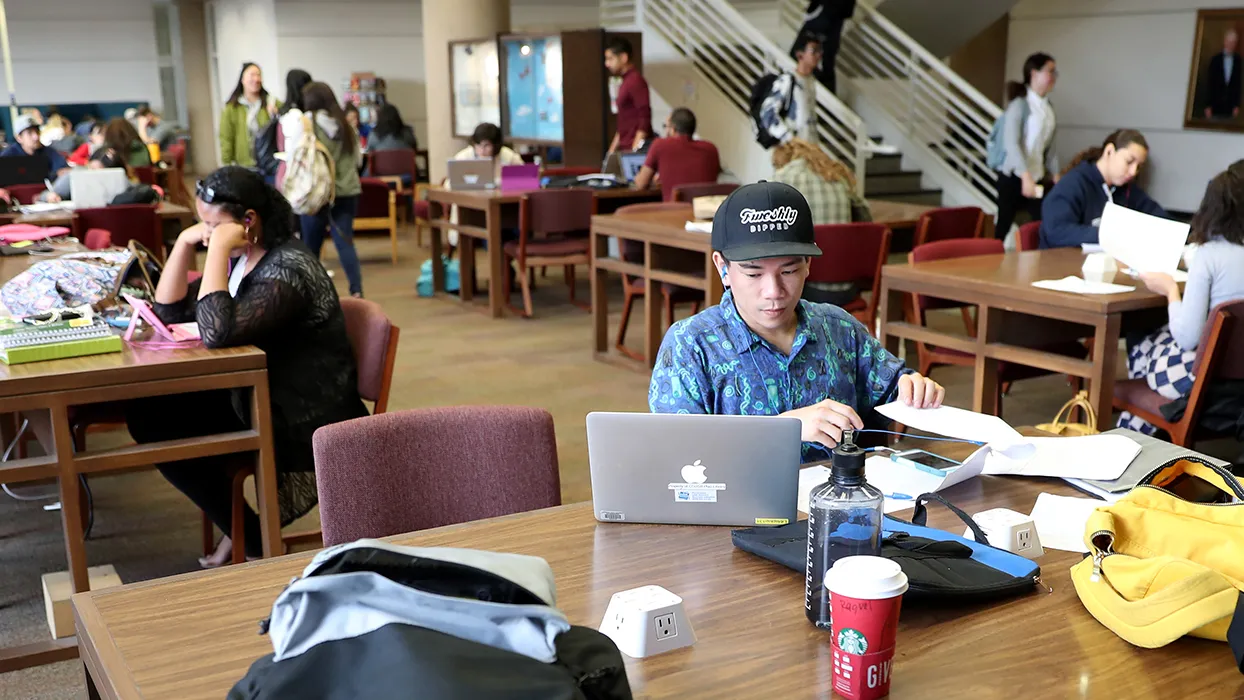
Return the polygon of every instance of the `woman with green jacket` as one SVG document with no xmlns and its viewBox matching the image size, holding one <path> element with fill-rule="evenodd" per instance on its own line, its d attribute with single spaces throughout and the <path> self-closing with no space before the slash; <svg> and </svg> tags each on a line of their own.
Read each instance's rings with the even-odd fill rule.
<svg viewBox="0 0 1244 700">
<path fill-rule="evenodd" d="M 237 84 L 225 106 L 220 119 L 220 132 L 221 164 L 250 167 L 256 164 L 253 149 L 254 138 L 264 129 L 280 107 L 280 102 L 268 94 L 262 83 L 262 72 L 257 64 L 248 62 L 244 65 Z"/>
</svg>

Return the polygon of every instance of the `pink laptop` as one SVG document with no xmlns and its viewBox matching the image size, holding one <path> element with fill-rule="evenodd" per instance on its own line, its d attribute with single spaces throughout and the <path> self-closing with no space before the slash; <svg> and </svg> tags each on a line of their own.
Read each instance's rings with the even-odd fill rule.
<svg viewBox="0 0 1244 700">
<path fill-rule="evenodd" d="M 540 166 L 535 164 L 525 164 L 521 165 L 508 165 L 502 166 L 500 188 L 502 192 L 510 192 L 531 190 L 540 188 Z"/>
</svg>

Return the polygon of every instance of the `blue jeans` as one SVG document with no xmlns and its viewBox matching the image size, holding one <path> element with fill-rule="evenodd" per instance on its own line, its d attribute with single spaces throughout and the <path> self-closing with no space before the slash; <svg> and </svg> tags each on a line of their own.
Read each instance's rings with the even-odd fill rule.
<svg viewBox="0 0 1244 700">
<path fill-rule="evenodd" d="M 314 215 L 300 215 L 300 224 L 302 241 L 318 259 L 326 232 L 330 233 L 347 277 L 350 294 L 362 294 L 361 266 L 353 242 L 353 228 L 358 202 L 358 195 L 347 197 L 337 197 L 332 205 L 326 206 Z"/>
</svg>

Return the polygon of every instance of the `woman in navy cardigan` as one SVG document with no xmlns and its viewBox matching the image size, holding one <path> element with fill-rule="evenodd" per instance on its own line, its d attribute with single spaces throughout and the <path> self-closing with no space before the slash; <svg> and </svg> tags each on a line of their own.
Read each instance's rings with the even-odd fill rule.
<svg viewBox="0 0 1244 700">
<path fill-rule="evenodd" d="M 1088 149 L 1074 157 L 1071 166 L 1043 201 L 1040 248 L 1074 247 L 1086 243 L 1097 244 L 1100 221 L 1107 201 L 1141 212 L 1162 217 L 1169 217 L 1165 210 L 1132 182 L 1147 159 L 1149 145 L 1137 130 L 1123 129 L 1111 133 L 1101 146 Z"/>
</svg>

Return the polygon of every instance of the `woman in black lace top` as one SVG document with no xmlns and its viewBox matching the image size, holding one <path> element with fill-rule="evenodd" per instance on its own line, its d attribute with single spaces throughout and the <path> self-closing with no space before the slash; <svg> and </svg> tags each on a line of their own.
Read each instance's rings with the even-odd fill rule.
<svg viewBox="0 0 1244 700">
<path fill-rule="evenodd" d="M 318 427 L 368 414 L 357 392 L 357 370 L 337 293 L 321 264 L 293 234 L 298 224 L 286 199 L 257 174 L 240 166 L 223 167 L 198 184 L 196 206 L 201 223 L 183 231 L 169 256 L 155 294 L 155 311 L 165 323 L 197 321 L 204 345 L 209 348 L 254 345 L 266 352 L 281 521 L 284 526 L 306 513 L 317 503 L 311 437 Z M 250 425 L 249 398 L 239 390 L 220 390 L 132 401 L 127 410 L 127 423 L 135 441 L 150 442 L 247 429 Z M 231 469 L 237 456 L 220 456 L 159 465 L 162 475 L 197 504 L 226 535 L 214 555 L 199 561 L 207 568 L 226 562 L 230 551 Z M 262 555 L 258 517 L 247 507 L 244 533 L 247 556 Z M 202 278 L 192 283 L 186 281 L 200 243 L 208 246 Z"/>
</svg>

